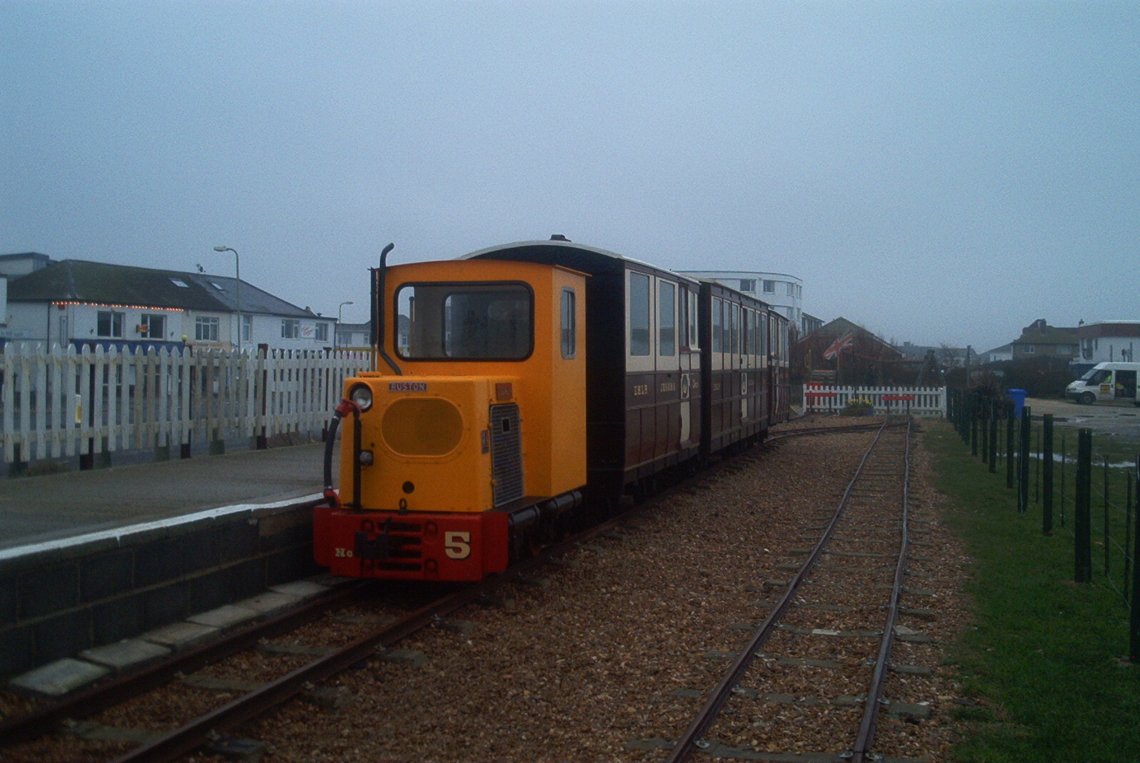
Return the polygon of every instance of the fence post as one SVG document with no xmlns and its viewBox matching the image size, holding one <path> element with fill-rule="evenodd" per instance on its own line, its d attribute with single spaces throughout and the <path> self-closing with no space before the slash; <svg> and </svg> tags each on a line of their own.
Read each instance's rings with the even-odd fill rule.
<svg viewBox="0 0 1140 763">
<path fill-rule="evenodd" d="M 1006 449 L 1007 453 L 1006 472 L 1006 487 L 1011 489 L 1014 485 L 1014 404 L 1012 400 L 1007 400 L 1005 405 L 1007 425 L 1006 428 Z"/>
<path fill-rule="evenodd" d="M 1052 512 L 1053 502 L 1053 429 L 1054 423 L 1053 414 L 1045 414 L 1043 424 L 1042 461 L 1043 492 L 1042 496 L 1043 510 L 1043 523 L 1042 527 L 1043 533 L 1047 535 L 1051 534 L 1053 522 Z"/>
<path fill-rule="evenodd" d="M 251 363 L 256 359 L 257 368 L 252 367 L 255 389 L 254 393 L 256 414 L 259 418 L 260 423 L 257 429 L 256 440 L 256 449 L 261 450 L 268 448 L 268 441 L 266 425 L 267 411 L 267 405 L 268 373 L 266 359 L 268 355 L 269 349 L 267 344 L 258 344 L 256 355 L 251 357 Z"/>
<path fill-rule="evenodd" d="M 978 454 L 978 419 L 980 408 L 980 394 L 976 392 L 971 396 L 970 413 L 970 437 L 971 455 L 976 457 Z"/>
<path fill-rule="evenodd" d="M 955 428 L 959 436 L 965 444 L 968 441 L 966 430 L 967 421 L 966 414 L 966 396 L 964 390 L 956 390 L 955 423 Z"/>
<path fill-rule="evenodd" d="M 1090 504 L 1091 482 L 1091 429 L 1083 428 L 1078 431 L 1078 445 L 1076 491 L 1076 506 L 1074 522 L 1075 582 L 1080 583 L 1091 581 L 1091 508 Z"/>
<path fill-rule="evenodd" d="M 1026 513 L 1028 507 L 1029 487 L 1029 460 L 1031 449 L 1031 432 L 1030 428 L 1031 420 L 1031 412 L 1029 406 L 1024 406 L 1022 412 L 1019 447 L 1020 456 L 1019 467 L 1019 478 L 1018 509 L 1019 513 Z"/>
<path fill-rule="evenodd" d="M 1104 556 L 1104 574 L 1107 578 L 1110 573 L 1110 552 L 1111 548 L 1109 530 L 1109 522 L 1110 518 L 1109 509 L 1109 465 L 1108 458 L 1106 455 L 1103 459 L 1104 492 L 1103 497 L 1103 534 Z"/>
<path fill-rule="evenodd" d="M 1065 431 L 1061 429 L 1061 486 L 1060 499 L 1057 503 L 1060 509 L 1061 519 L 1061 527 L 1065 527 L 1065 468 L 1068 464 L 1068 453 L 1065 448 Z"/>
<path fill-rule="evenodd" d="M 997 454 L 998 450 L 997 444 L 998 440 L 997 435 L 997 420 L 998 404 L 996 400 L 991 397 L 990 404 L 988 433 L 989 443 L 989 452 L 990 456 L 989 467 L 989 472 L 992 474 L 996 473 L 996 465 L 998 458 Z"/>
<path fill-rule="evenodd" d="M 93 360 L 89 363 L 85 363 L 81 368 L 86 375 L 88 384 L 88 397 L 89 401 L 87 415 L 91 434 L 88 438 L 86 452 L 81 452 L 79 459 L 79 470 L 90 470 L 94 468 L 95 450 L 95 442 L 93 434 L 96 423 L 95 419 L 96 399 L 96 369 Z"/>
<path fill-rule="evenodd" d="M 1132 584 L 1130 630 L 1130 661 L 1134 663 L 1140 662 L 1140 566 L 1134 562 L 1140 555 L 1140 531 L 1134 533 L 1133 540 L 1134 544 L 1133 549 Z M 1135 513 L 1140 513 L 1140 454 L 1136 459 L 1133 483 L 1136 502 Z"/>
<path fill-rule="evenodd" d="M 1125 528 L 1123 585 L 1125 601 L 1129 600 L 1132 563 L 1133 563 L 1132 549 L 1133 539 L 1133 486 L 1134 480 L 1126 477 Z M 1139 473 L 1136 479 L 1140 479 Z M 1136 499 L 1140 501 L 1140 496 Z"/>
<path fill-rule="evenodd" d="M 992 398 L 985 398 L 981 401 L 980 412 L 981 420 L 979 436 L 982 462 L 988 464 L 993 460 L 994 456 L 992 451 L 989 446 L 989 439 L 990 421 L 992 417 L 993 408 L 992 403 Z"/>
</svg>

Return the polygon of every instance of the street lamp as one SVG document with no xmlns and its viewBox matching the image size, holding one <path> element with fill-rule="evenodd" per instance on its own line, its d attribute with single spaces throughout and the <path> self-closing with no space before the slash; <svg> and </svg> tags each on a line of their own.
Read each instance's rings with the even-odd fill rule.
<svg viewBox="0 0 1140 763">
<path fill-rule="evenodd" d="M 334 351 L 338 346 L 338 339 L 337 332 L 342 321 L 343 307 L 347 305 L 353 305 L 354 301 L 344 301 L 339 304 L 338 309 L 338 316 L 337 325 L 334 329 Z"/>
<path fill-rule="evenodd" d="M 231 252 L 235 255 L 235 272 L 236 282 L 235 295 L 237 315 L 237 350 L 240 356 L 242 349 L 242 322 L 241 301 L 240 260 L 238 253 L 235 249 L 227 246 L 218 245 L 212 248 L 218 253 Z"/>
</svg>

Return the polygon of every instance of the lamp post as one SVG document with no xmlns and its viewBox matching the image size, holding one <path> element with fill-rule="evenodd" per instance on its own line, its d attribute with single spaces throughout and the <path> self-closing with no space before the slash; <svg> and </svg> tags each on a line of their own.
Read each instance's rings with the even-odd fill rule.
<svg viewBox="0 0 1140 763">
<path fill-rule="evenodd" d="M 338 340 L 337 331 L 342 321 L 343 307 L 347 305 L 353 305 L 354 301 L 344 301 L 339 304 L 338 309 L 338 316 L 337 325 L 334 329 L 334 350 L 338 349 Z"/>
<path fill-rule="evenodd" d="M 235 255 L 235 276 L 236 280 L 235 295 L 237 315 L 237 350 L 240 356 L 242 349 L 242 321 L 241 300 L 240 259 L 238 253 L 235 249 L 227 246 L 218 245 L 213 248 L 215 252 L 223 253 L 228 251 Z"/>
</svg>

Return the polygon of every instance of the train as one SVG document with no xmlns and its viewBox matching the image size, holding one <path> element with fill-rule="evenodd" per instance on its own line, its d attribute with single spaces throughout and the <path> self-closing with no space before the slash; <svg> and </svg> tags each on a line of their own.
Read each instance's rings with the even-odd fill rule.
<svg viewBox="0 0 1140 763">
<path fill-rule="evenodd" d="M 549 239 L 493 246 L 457 258 L 387 266 L 388 244 L 371 276 L 374 368 L 347 378 L 326 437 L 323 499 L 313 512 L 314 559 L 334 575 L 370 579 L 471 582 L 502 571 L 576 526 L 595 521 L 722 456 L 753 446 L 789 415 L 788 319 L 769 305 L 721 283 L 701 280 L 556 235 Z M 338 430 L 341 456 L 333 458 Z"/>
</svg>

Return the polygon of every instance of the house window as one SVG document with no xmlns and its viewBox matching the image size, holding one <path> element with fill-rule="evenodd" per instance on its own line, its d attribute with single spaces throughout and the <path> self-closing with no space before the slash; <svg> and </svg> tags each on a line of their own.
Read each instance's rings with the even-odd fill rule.
<svg viewBox="0 0 1140 763">
<path fill-rule="evenodd" d="M 318 322 L 315 328 L 315 340 L 321 342 L 326 342 L 328 339 L 328 323 Z"/>
<path fill-rule="evenodd" d="M 156 340 L 162 340 L 165 336 L 165 316 L 158 314 L 142 314 L 138 330 L 140 335 L 149 339 Z"/>
<path fill-rule="evenodd" d="M 281 337 L 284 339 L 297 339 L 300 335 L 300 319 L 283 319 L 281 325 Z"/>
<path fill-rule="evenodd" d="M 755 279 L 740 279 L 739 286 L 740 291 L 745 292 L 755 292 L 756 284 Z"/>
<path fill-rule="evenodd" d="M 200 316 L 195 318 L 195 339 L 198 341 L 210 341 L 214 342 L 218 341 L 219 335 L 219 317 L 214 317 Z"/>
<path fill-rule="evenodd" d="M 1035 354 L 1035 344 L 1026 344 L 1025 347 L 1025 352 L 1028 354 Z"/>
<path fill-rule="evenodd" d="M 763 280 L 763 293 L 775 293 L 775 280 Z"/>
<path fill-rule="evenodd" d="M 253 315 L 243 314 L 241 317 L 241 324 L 242 340 L 247 342 L 250 341 L 252 333 L 252 325 Z"/>
<path fill-rule="evenodd" d="M 102 337 L 121 338 L 123 335 L 124 313 L 112 311 L 99 311 L 97 314 L 97 336 Z"/>
</svg>

